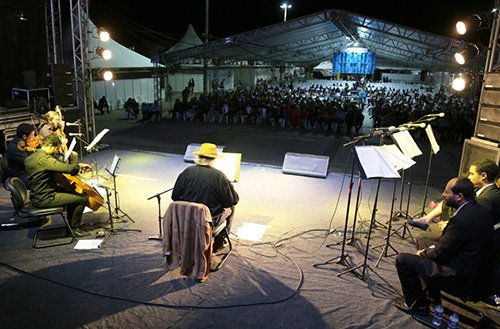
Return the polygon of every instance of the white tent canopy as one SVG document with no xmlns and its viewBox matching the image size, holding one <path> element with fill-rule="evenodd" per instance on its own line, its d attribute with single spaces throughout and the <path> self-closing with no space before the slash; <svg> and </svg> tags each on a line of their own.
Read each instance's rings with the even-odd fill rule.
<svg viewBox="0 0 500 329">
<path fill-rule="evenodd" d="M 165 53 L 167 53 L 181 50 L 196 46 L 202 45 L 203 43 L 200 38 L 199 38 L 192 25 L 190 24 L 182 38 L 172 47 Z"/>
<path fill-rule="evenodd" d="M 103 42 L 95 37 L 89 37 L 89 50 L 93 52 L 91 55 L 91 68 L 95 69 L 104 68 L 133 68 L 154 67 L 150 59 L 122 45 L 111 38 L 108 42 Z M 99 46 L 105 49 L 109 49 L 112 53 L 111 59 L 105 60 L 95 55 L 95 51 Z M 89 26 L 92 31 L 96 30 L 94 23 L 90 21 Z"/>
</svg>

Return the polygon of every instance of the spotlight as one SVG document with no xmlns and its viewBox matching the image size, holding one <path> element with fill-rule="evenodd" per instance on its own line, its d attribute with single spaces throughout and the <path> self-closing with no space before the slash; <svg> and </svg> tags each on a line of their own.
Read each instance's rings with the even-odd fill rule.
<svg viewBox="0 0 500 329">
<path fill-rule="evenodd" d="M 108 70 L 103 72 L 103 77 L 105 81 L 109 81 L 113 79 L 113 74 L 112 72 Z"/>
<path fill-rule="evenodd" d="M 99 37 L 100 40 L 104 42 L 109 41 L 110 37 L 109 31 L 108 33 L 104 28 L 99 28 L 97 31 L 97 33 Z"/>
<path fill-rule="evenodd" d="M 463 50 L 459 52 L 454 55 L 455 59 L 458 64 L 463 65 L 474 57 L 478 55 L 479 55 L 479 47 L 474 44 L 470 44 Z"/>
<path fill-rule="evenodd" d="M 482 14 L 475 14 L 462 21 L 458 21 L 456 24 L 456 28 L 457 32 L 461 35 L 463 35 L 468 31 L 474 30 L 483 27 L 486 23 L 487 17 L 485 14 L 481 13 Z"/>
<path fill-rule="evenodd" d="M 472 84 L 474 80 L 474 78 L 472 74 L 468 73 L 464 73 L 455 78 L 452 83 L 452 88 L 456 91 L 462 91 L 467 88 L 469 88 Z"/>
<path fill-rule="evenodd" d="M 98 47 L 97 49 L 96 47 L 96 52 L 97 56 L 98 56 L 104 59 L 105 60 L 109 60 L 112 56 L 112 52 L 110 50 L 102 48 L 103 47 Z"/>
</svg>

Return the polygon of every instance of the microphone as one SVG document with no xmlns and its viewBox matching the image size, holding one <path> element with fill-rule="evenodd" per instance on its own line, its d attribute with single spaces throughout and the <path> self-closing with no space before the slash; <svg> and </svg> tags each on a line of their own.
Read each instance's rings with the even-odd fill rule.
<svg viewBox="0 0 500 329">
<path fill-rule="evenodd" d="M 374 132 L 385 132 L 394 133 L 402 131 L 407 130 L 406 127 L 402 126 L 396 128 L 395 126 L 391 126 L 387 127 L 383 127 L 375 128 Z"/>
<path fill-rule="evenodd" d="M 67 135 L 72 136 L 76 136 L 80 137 L 84 135 L 81 133 L 70 133 Z"/>
<path fill-rule="evenodd" d="M 79 118 L 78 120 L 72 123 L 67 123 L 64 125 L 69 126 L 79 126 L 81 125 L 81 121 Z"/>
<path fill-rule="evenodd" d="M 399 128 L 403 127 L 407 129 L 410 128 L 424 128 L 426 127 L 426 123 L 413 123 L 409 122 L 411 123 L 407 123 L 400 125 L 401 126 L 397 128 Z"/>
<path fill-rule="evenodd" d="M 445 113 L 443 112 L 439 113 L 437 113 L 424 115 L 424 117 L 444 117 L 445 115 Z"/>
</svg>

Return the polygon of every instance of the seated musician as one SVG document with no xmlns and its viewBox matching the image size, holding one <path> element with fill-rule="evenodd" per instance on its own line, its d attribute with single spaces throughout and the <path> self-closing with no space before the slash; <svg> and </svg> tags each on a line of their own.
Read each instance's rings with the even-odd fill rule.
<svg viewBox="0 0 500 329">
<path fill-rule="evenodd" d="M 60 107 L 56 105 L 56 111 L 48 111 L 41 122 L 39 130 L 39 134 L 45 137 L 51 134 L 53 134 L 59 137 L 62 143 L 63 151 L 67 151 L 67 145 L 68 141 L 64 133 L 65 123 L 62 118 Z M 73 151 L 69 157 L 69 162 L 73 164 L 78 161 L 78 154 Z"/>
<path fill-rule="evenodd" d="M 24 163 L 24 161 L 29 154 L 29 150 L 33 147 L 32 143 L 36 143 L 35 138 L 35 130 L 32 125 L 25 123 L 21 123 L 16 129 L 16 137 L 7 144 L 6 156 L 8 165 L 8 176 L 10 177 L 14 176 L 20 178 L 29 189 L 29 182 Z"/>
<path fill-rule="evenodd" d="M 239 197 L 233 186 L 224 173 L 213 167 L 215 159 L 221 156 L 217 154 L 216 145 L 209 143 L 203 143 L 199 151 L 192 153 L 198 156 L 195 159 L 196 166 L 191 166 L 187 168 L 178 176 L 172 192 L 172 200 L 177 201 L 183 201 L 201 203 L 208 207 L 213 218 L 218 216 L 218 222 L 213 222 L 216 227 L 220 221 L 225 220 L 229 232 L 234 212 L 234 206 L 239 202 Z M 223 246 L 223 238 L 217 236 L 214 242 L 214 251 Z"/>
<path fill-rule="evenodd" d="M 54 157 L 60 150 L 62 143 L 58 136 L 50 134 L 44 138 L 41 148 L 25 159 L 25 167 L 31 183 L 30 201 L 36 208 L 66 207 L 68 219 L 71 227 L 75 235 L 79 237 L 89 235 L 87 232 L 81 230 L 81 220 L 83 212 L 88 201 L 88 197 L 85 195 L 74 194 L 62 191 L 58 186 L 56 180 L 57 173 L 66 173 L 75 175 L 81 170 L 86 170 L 90 169 L 90 165 L 83 163 L 66 164 L 58 160 Z"/>
<path fill-rule="evenodd" d="M 473 162 L 469 169 L 468 179 L 473 183 L 475 190 L 475 196 L 478 204 L 484 207 L 490 212 L 495 224 L 500 223 L 500 189 L 494 184 L 499 170 L 497 165 L 494 161 L 487 159 L 483 159 Z M 427 215 L 419 219 L 408 221 L 410 225 L 426 230 L 427 231 L 418 236 L 418 239 L 423 239 L 438 240 L 452 213 L 456 209 L 450 209 L 443 201 Z M 441 215 L 441 221 L 435 224 L 431 222 Z"/>
</svg>

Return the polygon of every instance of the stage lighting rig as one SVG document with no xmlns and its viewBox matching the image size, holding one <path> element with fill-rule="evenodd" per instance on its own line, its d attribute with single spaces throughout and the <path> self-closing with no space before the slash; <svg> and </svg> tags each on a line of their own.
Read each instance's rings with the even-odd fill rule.
<svg viewBox="0 0 500 329">
<path fill-rule="evenodd" d="M 487 12 L 483 12 L 481 13 L 472 15 L 463 20 L 458 21 L 456 24 L 456 29 L 459 34 L 462 35 L 466 34 L 468 32 L 481 29 L 488 27 L 491 19 L 491 13 Z"/>
<path fill-rule="evenodd" d="M 103 58 L 104 60 L 108 60 L 111 59 L 112 55 L 112 53 L 109 49 L 105 49 L 101 47 L 97 47 L 95 52 L 97 56 Z"/>
<path fill-rule="evenodd" d="M 463 65 L 467 62 L 469 61 L 476 56 L 478 56 L 480 52 L 480 50 L 478 46 L 474 44 L 469 44 L 466 48 L 459 52 L 455 53 L 454 57 L 457 63 L 461 65 Z"/>
<path fill-rule="evenodd" d="M 102 42 L 106 42 L 110 40 L 110 35 L 108 31 L 106 29 L 102 28 L 98 28 L 97 30 L 97 34 Z"/>
<path fill-rule="evenodd" d="M 474 81 L 474 76 L 470 73 L 463 73 L 453 80 L 452 84 L 452 88 L 456 91 L 462 91 L 470 87 Z"/>
</svg>

